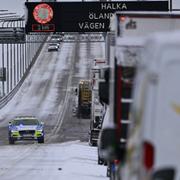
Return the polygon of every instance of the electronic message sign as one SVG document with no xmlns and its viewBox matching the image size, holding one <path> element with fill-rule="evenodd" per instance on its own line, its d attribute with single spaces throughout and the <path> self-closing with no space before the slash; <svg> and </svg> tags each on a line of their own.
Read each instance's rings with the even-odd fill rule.
<svg viewBox="0 0 180 180">
<path fill-rule="evenodd" d="M 35 32 L 106 32 L 110 30 L 109 25 L 110 19 L 115 11 L 156 11 L 154 12 L 161 11 L 168 11 L 168 1 L 120 1 L 116 2 L 111 2 L 26 2 L 25 5 L 27 9 L 26 33 Z"/>
</svg>

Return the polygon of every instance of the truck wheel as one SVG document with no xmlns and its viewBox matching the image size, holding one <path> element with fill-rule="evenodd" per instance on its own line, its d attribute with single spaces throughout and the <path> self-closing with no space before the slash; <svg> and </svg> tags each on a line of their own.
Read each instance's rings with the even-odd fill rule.
<svg viewBox="0 0 180 180">
<path fill-rule="evenodd" d="M 92 146 L 97 146 L 97 143 L 96 142 L 92 142 Z"/>
<path fill-rule="evenodd" d="M 111 171 L 109 166 L 107 167 L 107 171 L 106 175 L 107 177 L 111 177 Z"/>
<path fill-rule="evenodd" d="M 89 145 L 92 146 L 92 141 L 90 137 L 89 141 Z"/>
<path fill-rule="evenodd" d="M 103 158 L 102 160 L 98 155 L 98 164 L 100 165 L 104 164 Z"/>
<path fill-rule="evenodd" d="M 96 146 L 96 144 L 91 138 L 91 136 L 89 140 L 89 145 L 92 146 Z"/>
<path fill-rule="evenodd" d="M 107 166 L 108 164 L 106 160 L 104 160 L 104 166 Z"/>
<path fill-rule="evenodd" d="M 91 145 L 89 146 L 96 146 L 98 144 L 95 142 L 90 138 L 89 144 Z"/>
</svg>

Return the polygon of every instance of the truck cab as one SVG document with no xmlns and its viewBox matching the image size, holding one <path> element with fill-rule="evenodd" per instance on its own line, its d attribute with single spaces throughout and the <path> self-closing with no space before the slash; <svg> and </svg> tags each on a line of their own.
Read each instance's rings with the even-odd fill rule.
<svg viewBox="0 0 180 180">
<path fill-rule="evenodd" d="M 135 83 L 131 80 L 129 81 L 126 76 L 126 72 L 128 72 L 131 68 L 132 75 L 131 79 L 135 75 L 137 63 L 130 65 L 134 60 L 134 63 L 137 59 L 140 62 L 143 58 L 141 55 L 143 50 L 144 44 L 144 38 L 154 32 L 166 32 L 171 31 L 175 29 L 180 29 L 180 22 L 179 24 L 180 15 L 176 14 L 165 13 L 149 12 L 117 12 L 117 14 L 112 18 L 111 23 L 111 30 L 115 35 L 115 39 L 114 44 L 111 45 L 110 50 L 110 80 L 109 84 L 110 90 L 109 97 L 109 121 L 107 126 L 102 128 L 100 136 L 100 153 L 104 155 L 103 159 L 104 158 L 114 165 L 115 160 L 119 160 L 120 164 L 115 165 L 117 168 L 115 178 L 117 179 L 121 179 L 121 165 L 126 163 L 126 150 L 128 139 L 128 129 L 131 122 L 130 115 L 131 117 L 130 108 L 133 101 L 130 95 Z"/>
<path fill-rule="evenodd" d="M 180 180 L 180 165 L 178 157 L 180 156 L 179 150 L 180 144 L 178 138 L 180 135 L 179 127 L 180 129 L 180 86 L 178 82 L 178 78 L 180 75 L 180 61 L 179 57 L 180 43 L 180 32 L 170 32 L 168 33 L 159 33 L 147 39 L 145 45 L 144 57 L 137 70 L 137 76 L 135 82 L 135 89 L 133 95 L 134 102 L 131 111 L 131 124 L 129 132 L 129 138 L 127 147 L 126 160 L 121 170 L 121 179 L 126 180 L 140 180 L 149 179 L 154 180 L 158 179 L 169 180 Z"/>
<path fill-rule="evenodd" d="M 90 130 L 89 135 L 90 133 L 89 141 L 90 145 L 94 145 L 93 146 L 97 145 L 97 142 L 99 137 L 99 133 L 101 129 L 102 125 L 105 108 L 105 106 L 101 101 L 100 103 L 99 94 L 99 83 L 100 81 L 104 81 L 103 78 L 103 69 L 106 65 L 106 63 L 105 59 L 101 58 L 97 58 L 95 59 L 94 60 L 93 65 L 91 69 L 91 73 L 92 91 L 92 98 L 91 111 Z"/>
</svg>

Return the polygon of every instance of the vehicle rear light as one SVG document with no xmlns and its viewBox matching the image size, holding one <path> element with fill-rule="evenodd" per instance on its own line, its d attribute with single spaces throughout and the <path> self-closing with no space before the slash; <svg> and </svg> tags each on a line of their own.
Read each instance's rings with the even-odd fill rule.
<svg viewBox="0 0 180 180">
<path fill-rule="evenodd" d="M 126 18 L 125 16 L 121 16 L 119 19 L 121 19 L 119 20 L 124 22 Z"/>
<path fill-rule="evenodd" d="M 118 165 L 120 162 L 120 160 L 114 160 L 114 164 Z"/>
<path fill-rule="evenodd" d="M 154 164 L 154 148 L 152 144 L 148 142 L 144 142 L 143 145 L 143 164 L 147 171 L 148 169 L 148 171 L 151 170 Z"/>
</svg>

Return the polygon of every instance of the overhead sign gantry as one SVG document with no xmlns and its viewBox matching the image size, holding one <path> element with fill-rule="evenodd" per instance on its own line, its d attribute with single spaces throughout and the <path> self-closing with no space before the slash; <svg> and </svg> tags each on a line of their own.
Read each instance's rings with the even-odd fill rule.
<svg viewBox="0 0 180 180">
<path fill-rule="evenodd" d="M 26 33 L 38 32 L 109 32 L 109 23 L 110 19 L 115 11 L 157 11 L 155 12 L 162 11 L 169 11 L 168 1 L 120 1 L 116 2 L 111 2 L 26 2 L 25 5 L 27 9 L 27 20 L 25 30 L 26 28 Z"/>
</svg>

